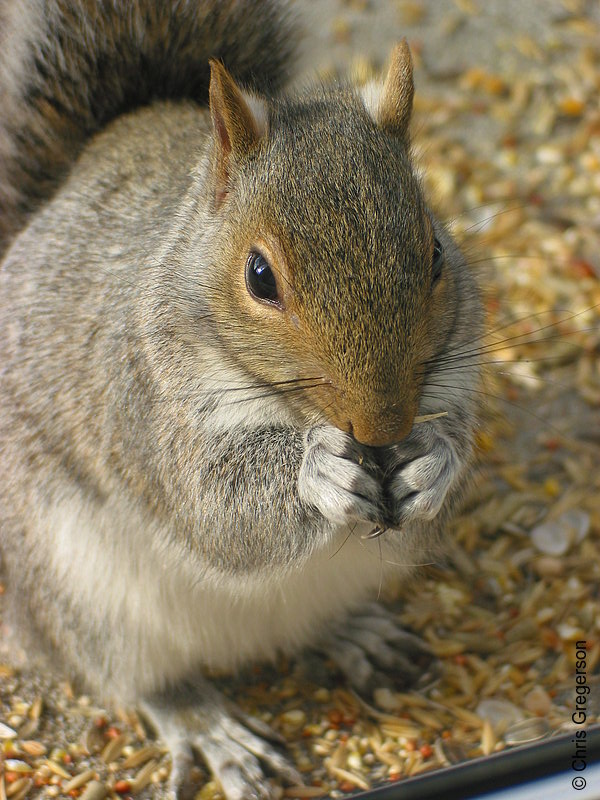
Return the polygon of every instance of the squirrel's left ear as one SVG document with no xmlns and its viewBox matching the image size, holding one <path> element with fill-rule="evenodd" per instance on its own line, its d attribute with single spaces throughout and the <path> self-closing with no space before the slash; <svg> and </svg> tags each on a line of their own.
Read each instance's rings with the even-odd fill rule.
<svg viewBox="0 0 600 800">
<path fill-rule="evenodd" d="M 267 131 L 267 105 L 265 100 L 245 92 L 240 89 L 233 78 L 221 63 L 215 60 L 210 60 L 211 75 L 209 91 L 209 102 L 215 140 L 215 158 L 216 182 L 215 197 L 218 206 L 227 195 L 231 169 L 233 160 L 244 157 L 256 146 Z"/>
<path fill-rule="evenodd" d="M 394 47 L 391 56 L 390 64 L 384 83 L 370 83 L 363 87 L 362 96 L 367 109 L 377 124 L 391 133 L 402 138 L 408 138 L 408 132 L 412 111 L 414 90 L 412 60 L 408 42 L 404 39 Z"/>
</svg>

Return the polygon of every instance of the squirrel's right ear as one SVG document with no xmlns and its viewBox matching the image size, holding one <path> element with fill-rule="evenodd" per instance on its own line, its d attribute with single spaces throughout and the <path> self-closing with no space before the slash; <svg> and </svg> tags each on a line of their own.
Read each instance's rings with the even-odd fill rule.
<svg viewBox="0 0 600 800">
<path fill-rule="evenodd" d="M 412 110 L 414 91 L 412 59 L 408 42 L 404 39 L 393 48 L 387 74 L 383 83 L 371 83 L 362 88 L 362 96 L 367 109 L 377 124 L 398 137 L 407 139 Z"/>
<path fill-rule="evenodd" d="M 262 99 L 243 92 L 223 65 L 212 58 L 209 63 L 211 71 L 209 94 L 209 102 L 215 140 L 216 154 L 216 187 L 215 196 L 216 204 L 220 205 L 227 195 L 232 159 L 243 157 L 257 146 L 267 129 L 267 103 Z"/>
</svg>

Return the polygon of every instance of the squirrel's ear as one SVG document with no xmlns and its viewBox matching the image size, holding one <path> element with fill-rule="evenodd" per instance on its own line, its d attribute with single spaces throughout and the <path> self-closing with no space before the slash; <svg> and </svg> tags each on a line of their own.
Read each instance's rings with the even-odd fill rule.
<svg viewBox="0 0 600 800">
<path fill-rule="evenodd" d="M 390 64 L 384 83 L 378 85 L 368 84 L 364 88 L 362 93 L 365 104 L 375 121 L 379 126 L 402 138 L 407 138 L 412 111 L 414 90 L 412 60 L 408 42 L 404 39 L 394 47 L 391 56 Z"/>
<path fill-rule="evenodd" d="M 244 156 L 254 148 L 266 132 L 267 124 L 267 114 L 266 101 L 242 91 L 222 64 L 212 58 L 209 63 L 211 71 L 209 94 L 209 102 L 216 147 L 216 178 L 217 182 L 216 195 L 218 205 L 226 196 L 232 158 Z"/>
</svg>

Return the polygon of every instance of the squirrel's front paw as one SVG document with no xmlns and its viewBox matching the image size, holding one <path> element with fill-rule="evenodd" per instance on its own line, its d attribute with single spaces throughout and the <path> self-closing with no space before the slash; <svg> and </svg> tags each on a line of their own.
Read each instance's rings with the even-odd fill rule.
<svg viewBox="0 0 600 800">
<path fill-rule="evenodd" d="M 380 484 L 370 472 L 375 471 L 365 450 L 349 435 L 332 426 L 323 425 L 312 428 L 306 436 L 306 447 L 298 479 L 298 492 L 302 501 L 317 508 L 327 520 L 337 523 L 346 523 L 354 521 L 378 521 L 382 515 L 382 493 Z"/>
<path fill-rule="evenodd" d="M 387 449 L 385 470 L 386 476 L 384 486 L 388 501 L 386 521 L 391 527 L 400 527 L 404 524 L 413 520 L 431 520 L 440 512 L 449 491 L 461 472 L 461 462 L 453 444 L 448 438 L 439 433 L 432 424 L 422 423 L 414 428 L 406 440 Z"/>
</svg>

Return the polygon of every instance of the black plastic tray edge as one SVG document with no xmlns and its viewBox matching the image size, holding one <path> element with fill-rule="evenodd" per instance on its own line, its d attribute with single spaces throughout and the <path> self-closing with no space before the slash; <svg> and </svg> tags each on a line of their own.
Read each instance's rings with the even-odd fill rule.
<svg viewBox="0 0 600 800">
<path fill-rule="evenodd" d="M 442 797 L 446 800 L 465 800 L 485 793 L 510 787 L 537 778 L 572 770 L 572 759 L 575 753 L 574 732 L 565 734 L 479 758 L 453 766 L 443 768 L 411 778 L 352 795 L 352 800 L 438 800 Z M 600 761 L 600 724 L 586 728 L 586 759 L 587 766 Z M 585 776 L 585 771 L 573 771 L 572 776 Z M 574 800 L 577 792 L 573 791 Z"/>
</svg>

